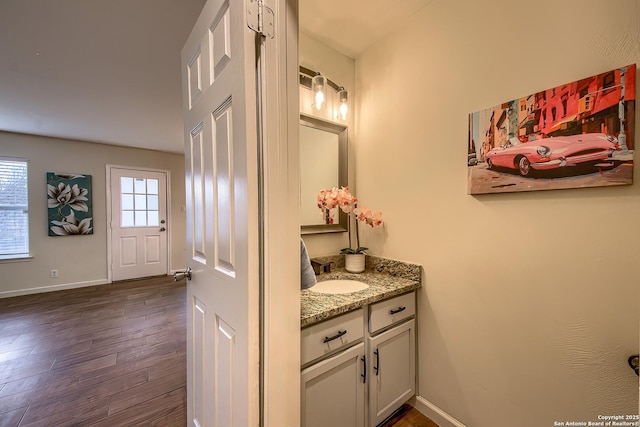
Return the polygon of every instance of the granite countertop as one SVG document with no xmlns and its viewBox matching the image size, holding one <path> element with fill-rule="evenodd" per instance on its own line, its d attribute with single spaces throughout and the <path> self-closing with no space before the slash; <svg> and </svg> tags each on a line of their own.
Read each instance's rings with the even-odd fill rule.
<svg viewBox="0 0 640 427">
<path fill-rule="evenodd" d="M 336 266 L 332 272 L 320 274 L 317 278 L 318 282 L 326 280 L 341 279 L 356 280 L 368 284 L 369 288 L 356 292 L 344 294 L 323 294 L 307 290 L 301 290 L 301 327 L 303 328 L 328 319 L 357 309 L 365 305 L 380 301 L 418 289 L 421 285 L 422 279 L 422 269 L 420 265 L 391 260 L 367 255 L 366 260 L 366 270 L 361 273 L 350 273 L 345 270 L 342 256 L 317 258 L 327 262 L 334 262 Z"/>
</svg>

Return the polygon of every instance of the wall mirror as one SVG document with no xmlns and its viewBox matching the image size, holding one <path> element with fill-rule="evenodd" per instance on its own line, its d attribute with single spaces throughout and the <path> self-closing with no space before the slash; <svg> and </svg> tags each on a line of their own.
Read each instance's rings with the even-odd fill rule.
<svg viewBox="0 0 640 427">
<path fill-rule="evenodd" d="M 348 178 L 348 151 L 347 126 L 319 119 L 301 113 L 300 120 L 300 206 L 301 234 L 340 232 L 346 232 L 348 228 L 346 215 L 338 208 L 333 209 L 334 224 L 327 224 L 322 215 L 322 211 L 317 207 L 317 196 L 320 190 L 334 187 L 347 186 Z"/>
</svg>

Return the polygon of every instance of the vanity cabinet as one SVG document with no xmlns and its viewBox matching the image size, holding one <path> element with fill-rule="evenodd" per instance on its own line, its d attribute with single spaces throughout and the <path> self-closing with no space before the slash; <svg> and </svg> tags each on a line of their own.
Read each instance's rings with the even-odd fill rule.
<svg viewBox="0 0 640 427">
<path fill-rule="evenodd" d="M 338 350 L 343 349 L 363 340 L 364 336 L 364 310 L 360 309 L 349 313 L 341 315 L 306 328 L 301 331 L 301 363 L 303 366 L 321 357 L 330 355 Z"/>
<path fill-rule="evenodd" d="M 369 376 L 369 414 L 371 426 L 376 426 L 400 407 L 415 394 L 415 322 L 413 319 L 369 339 L 369 360 L 371 366 Z"/>
<path fill-rule="evenodd" d="M 314 363 L 301 371 L 301 427 L 350 426 L 365 427 L 365 402 L 366 372 L 364 330 L 364 310 L 360 309 L 331 319 L 302 330 L 301 335 L 302 350 L 301 359 L 303 366 L 312 362 Z"/>
<path fill-rule="evenodd" d="M 396 297 L 369 306 L 369 334 L 368 339 L 369 381 L 369 426 L 376 426 L 398 409 L 411 397 L 415 394 L 415 292 Z"/>
<path fill-rule="evenodd" d="M 339 426 L 352 427 L 375 426 L 382 422 L 415 394 L 415 292 L 410 292 L 316 324 L 302 330 L 301 335 L 302 346 L 301 359 L 303 369 L 301 373 L 301 423 L 302 427 Z"/>
<path fill-rule="evenodd" d="M 365 349 L 364 343 L 360 343 L 334 356 L 314 364 L 301 372 L 301 427 L 325 427 L 329 426 L 364 427 L 365 423 Z"/>
</svg>

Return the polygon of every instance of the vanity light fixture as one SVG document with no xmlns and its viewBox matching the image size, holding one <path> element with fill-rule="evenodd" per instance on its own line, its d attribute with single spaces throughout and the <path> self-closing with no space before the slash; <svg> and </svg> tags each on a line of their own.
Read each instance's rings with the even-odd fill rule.
<svg viewBox="0 0 640 427">
<path fill-rule="evenodd" d="M 339 111 L 338 118 L 342 120 L 346 120 L 348 109 L 348 92 L 343 88 L 345 87 L 340 87 L 338 92 L 339 104 L 338 113 Z"/>
<path fill-rule="evenodd" d="M 327 88 L 327 79 L 318 72 L 312 79 L 312 89 L 314 101 L 313 102 L 313 107 L 318 111 L 322 109 L 326 105 L 327 93 L 326 86 Z"/>
<path fill-rule="evenodd" d="M 337 108 L 334 108 L 335 116 L 335 120 L 346 120 L 348 112 L 348 93 L 344 87 L 337 84 L 328 78 L 322 75 L 321 73 L 302 66 L 299 66 L 299 84 L 311 90 L 313 98 L 312 104 L 312 108 L 319 112 L 328 105 L 335 105 L 334 98 L 338 100 Z M 330 87 L 337 95 L 329 94 L 327 87 Z"/>
</svg>

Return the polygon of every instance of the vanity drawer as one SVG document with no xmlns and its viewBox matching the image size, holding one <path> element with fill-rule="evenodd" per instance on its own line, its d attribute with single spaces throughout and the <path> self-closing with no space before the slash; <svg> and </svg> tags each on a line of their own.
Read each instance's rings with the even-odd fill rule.
<svg viewBox="0 0 640 427">
<path fill-rule="evenodd" d="M 304 329 L 301 332 L 301 364 L 303 365 L 322 356 L 333 352 L 341 348 L 346 347 L 364 338 L 364 331 L 363 308 L 355 311 L 330 319 Z"/>
<path fill-rule="evenodd" d="M 415 292 L 412 292 L 374 304 L 370 306 L 369 327 L 370 333 L 374 333 L 388 326 L 409 318 L 415 316 Z"/>
</svg>

